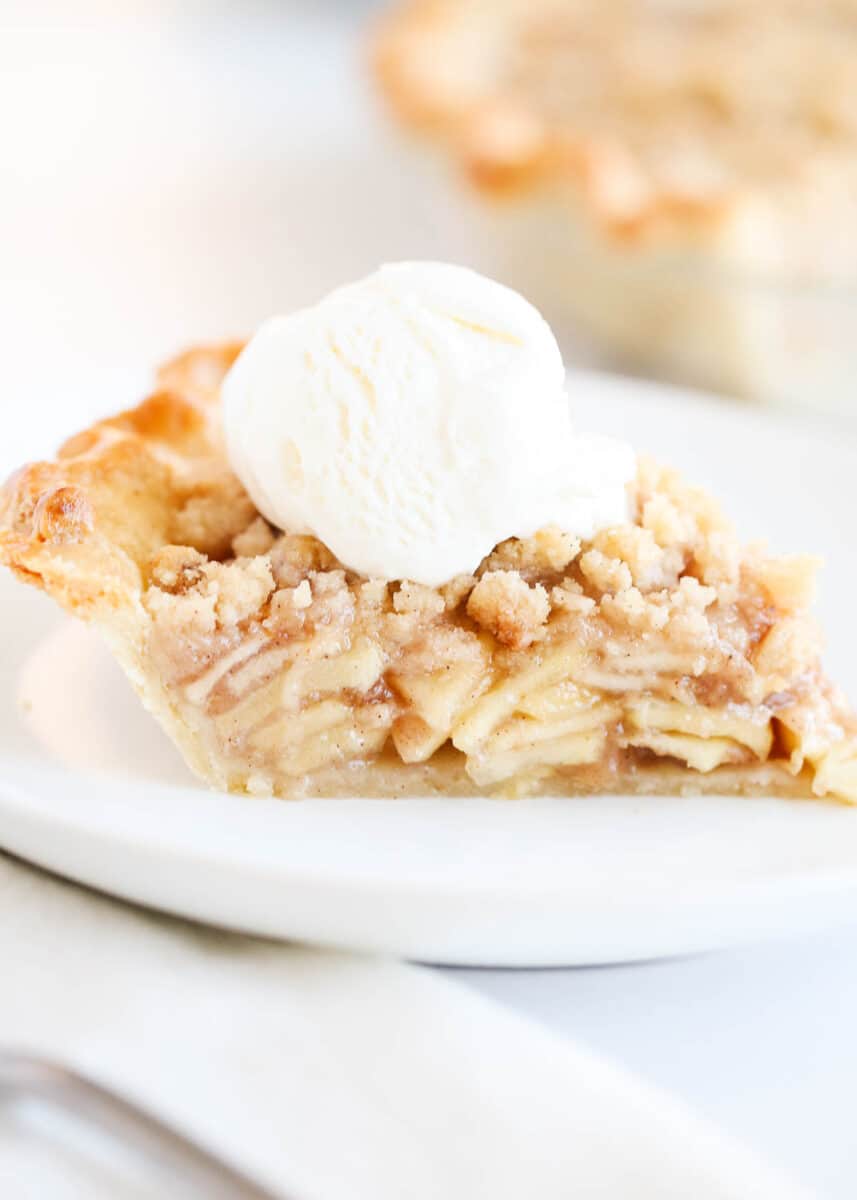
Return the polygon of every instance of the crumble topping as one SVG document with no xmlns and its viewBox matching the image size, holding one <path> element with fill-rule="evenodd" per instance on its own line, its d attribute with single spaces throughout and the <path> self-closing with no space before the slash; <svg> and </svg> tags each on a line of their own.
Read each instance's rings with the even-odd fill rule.
<svg viewBox="0 0 857 1200">
<path fill-rule="evenodd" d="M 163 605 L 165 593 L 171 592 L 185 599 L 192 593 L 211 602 L 211 614 L 216 624 L 223 626 L 239 624 L 258 612 L 274 590 L 275 582 L 268 557 L 240 558 L 224 563 L 211 560 L 192 547 L 170 546 L 159 553 L 152 565 L 152 578 L 154 585 L 147 596 L 159 597 Z"/>
<path fill-rule="evenodd" d="M 527 539 L 509 539 L 497 547 L 471 576 L 460 576 L 437 589 L 407 581 L 366 580 L 342 569 L 322 544 L 310 536 L 277 533 L 256 513 L 231 540 L 233 556 L 219 562 L 192 546 L 166 546 L 154 558 L 144 602 L 154 621 L 153 639 L 166 654 L 181 637 L 194 649 L 190 660 L 195 670 L 254 627 L 279 643 L 346 646 L 359 629 L 381 646 L 386 663 L 405 671 L 462 660 L 486 636 L 496 655 L 572 637 L 604 644 L 604 660 L 667 643 L 677 655 L 693 653 L 683 672 L 692 678 L 719 674 L 718 695 L 736 695 L 751 686 L 756 700 L 805 676 L 818 658 L 817 630 L 805 611 L 811 598 L 815 559 L 769 557 L 754 546 L 744 553 L 715 502 L 672 472 L 642 458 L 630 502 L 637 521 L 603 530 L 587 545 L 552 528 Z M 228 505 L 228 488 L 218 491 L 221 504 Z M 217 635 L 206 650 L 205 639 Z"/>
<path fill-rule="evenodd" d="M 607 556 L 600 549 L 593 547 L 580 556 L 580 569 L 585 579 L 598 591 L 609 594 L 624 593 L 632 587 L 632 577 L 628 565 L 620 559 Z"/>
<path fill-rule="evenodd" d="M 310 574 L 329 570 L 335 566 L 335 559 L 323 544 L 314 538 L 305 535 L 283 534 L 275 539 L 270 552 L 272 568 L 277 584 L 287 586 L 295 586 Z"/>
<path fill-rule="evenodd" d="M 397 613 L 410 613 L 419 614 L 429 617 L 441 615 L 445 608 L 444 597 L 435 589 L 405 580 L 393 595 L 393 607 Z"/>
<path fill-rule="evenodd" d="M 501 644 L 515 648 L 526 647 L 539 637 L 550 613 L 550 604 L 547 592 L 541 584 L 529 585 L 517 572 L 506 570 L 489 570 L 482 575 L 471 592 L 467 605 L 467 613 L 476 623 L 495 637 Z"/>
<path fill-rule="evenodd" d="M 236 557 L 254 557 L 268 554 L 274 547 L 276 540 L 274 533 L 267 521 L 259 515 L 245 528 L 232 538 L 232 550 Z"/>
<path fill-rule="evenodd" d="M 571 563 L 580 551 L 581 543 L 580 539 L 554 526 L 549 526 L 527 539 L 510 538 L 499 544 L 482 565 L 482 571 L 514 571 L 527 578 L 541 576 L 550 571 L 561 572 Z"/>
</svg>

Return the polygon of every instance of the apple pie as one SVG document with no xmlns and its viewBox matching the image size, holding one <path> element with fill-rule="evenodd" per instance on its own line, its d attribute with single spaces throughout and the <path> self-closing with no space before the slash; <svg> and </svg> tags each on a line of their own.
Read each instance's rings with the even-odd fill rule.
<svg viewBox="0 0 857 1200">
<path fill-rule="evenodd" d="M 851 232 L 857 219 L 857 8 L 856 0 L 704 0 L 700 3 L 633 0 L 411 0 L 395 6 L 375 37 L 375 72 L 387 102 L 404 127 L 441 152 L 437 157 L 467 183 L 480 204 L 458 206 L 478 245 L 502 266 L 494 270 L 537 301 L 547 313 L 588 334 L 591 344 L 643 370 L 733 393 L 852 408 L 857 243 Z"/>
<path fill-rule="evenodd" d="M 191 351 L 160 371 L 157 391 L 140 405 L 67 441 L 54 462 L 29 465 L 10 480 L 0 497 L 0 561 L 102 631 L 144 703 L 171 735 L 196 773 L 218 789 L 279 796 L 592 793 L 600 791 L 758 793 L 857 800 L 856 719 L 820 670 L 818 633 L 810 613 L 816 560 L 804 557 L 769 557 L 761 547 L 740 545 L 715 503 L 669 470 L 643 459 L 630 489 L 629 520 L 583 542 L 555 528 L 498 544 L 472 575 L 457 576 L 438 588 L 347 571 L 317 539 L 274 528 L 259 515 L 226 460 L 219 414 L 219 384 L 240 349 L 231 345 Z"/>
</svg>

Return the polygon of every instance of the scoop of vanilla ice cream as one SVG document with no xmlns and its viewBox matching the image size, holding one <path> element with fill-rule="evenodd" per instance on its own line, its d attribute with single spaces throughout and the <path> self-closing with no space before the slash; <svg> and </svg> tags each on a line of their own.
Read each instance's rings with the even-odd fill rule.
<svg viewBox="0 0 857 1200">
<path fill-rule="evenodd" d="M 610 439 L 575 435 L 571 425 L 561 356 L 553 334 L 536 309 L 515 292 L 460 266 L 416 262 L 388 265 L 361 281 L 336 290 L 314 307 L 266 321 L 241 354 L 222 385 L 224 426 L 231 463 L 261 514 L 286 531 L 316 535 L 346 567 L 366 575 L 438 585 L 458 574 L 471 572 L 499 541 L 512 536 L 528 536 L 551 523 L 582 537 L 626 518 L 625 485 L 635 470 L 631 449 Z"/>
</svg>

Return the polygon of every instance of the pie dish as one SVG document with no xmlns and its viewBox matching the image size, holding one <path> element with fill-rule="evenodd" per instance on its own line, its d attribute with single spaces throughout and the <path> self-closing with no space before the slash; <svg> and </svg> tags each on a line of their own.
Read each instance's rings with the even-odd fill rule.
<svg viewBox="0 0 857 1200">
<path fill-rule="evenodd" d="M 780 0 L 708 0 L 700 5 L 591 0 L 411 0 L 393 11 L 374 38 L 375 73 L 389 106 L 405 129 L 440 151 L 437 159 L 469 184 L 479 206 L 459 205 L 459 215 L 472 220 L 475 242 L 501 264 L 493 270 L 532 297 L 549 316 L 587 334 L 592 345 L 638 369 L 738 394 L 849 408 L 853 340 L 857 329 L 857 244 L 851 234 L 857 214 L 857 6 L 853 0 L 827 0 L 811 5 Z"/>
<path fill-rule="evenodd" d="M 0 501 L 0 561 L 102 630 L 144 703 L 170 733 L 197 774 L 219 789 L 281 796 L 669 792 L 765 793 L 857 800 L 856 720 L 820 671 L 817 629 L 809 612 L 816 560 L 770 556 L 759 546 L 742 547 L 713 501 L 669 471 L 643 459 L 630 490 L 630 520 L 583 543 L 554 528 L 499 544 L 472 575 L 456 577 L 440 588 L 365 577 L 344 569 L 316 538 L 276 530 L 260 517 L 227 463 L 220 424 L 219 385 L 241 348 L 238 344 L 192 350 L 160 371 L 157 391 L 142 404 L 69 440 L 54 462 L 27 466 L 7 483 Z"/>
</svg>

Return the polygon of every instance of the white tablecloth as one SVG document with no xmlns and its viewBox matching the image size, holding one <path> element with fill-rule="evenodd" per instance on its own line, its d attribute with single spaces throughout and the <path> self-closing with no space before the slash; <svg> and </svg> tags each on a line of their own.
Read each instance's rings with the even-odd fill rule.
<svg viewBox="0 0 857 1200">
<path fill-rule="evenodd" d="M 132 909 L 59 882 L 0 855 L 0 1043 L 58 1057 L 148 1106 L 282 1194 L 306 1200 L 508 1200 L 521 1199 L 686 1200 L 800 1199 L 788 1184 L 679 1109 L 596 1062 L 583 1052 L 423 968 L 293 948 L 216 932 Z M 130 1163 L 97 1156 L 7 1105 L 0 1106 L 0 1194 L 18 1200 L 122 1200 L 181 1193 L 176 1183 L 129 1171 Z"/>
</svg>

